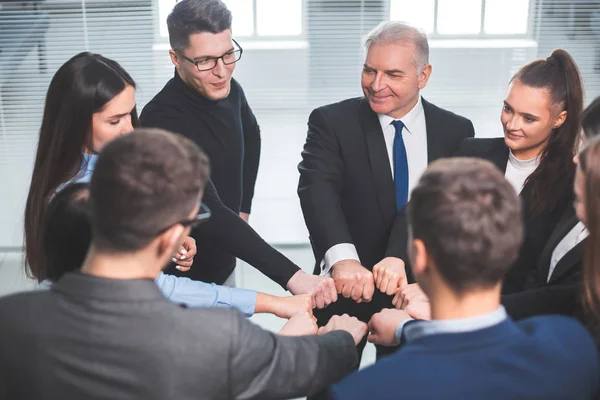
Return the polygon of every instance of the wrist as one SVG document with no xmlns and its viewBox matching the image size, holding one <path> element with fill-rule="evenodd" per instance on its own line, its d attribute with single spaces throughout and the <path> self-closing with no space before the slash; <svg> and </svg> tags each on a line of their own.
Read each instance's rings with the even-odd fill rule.
<svg viewBox="0 0 600 400">
<path fill-rule="evenodd" d="M 288 291 L 289 291 L 293 294 L 297 294 L 298 293 L 294 293 L 294 287 L 296 286 L 296 282 L 301 279 L 306 274 L 303 270 L 299 269 L 288 281 L 286 286 Z"/>
<path fill-rule="evenodd" d="M 271 313 L 275 314 L 275 310 L 276 308 L 275 303 L 277 303 L 277 298 L 268 294 L 260 292 L 257 292 L 257 296 L 255 309 L 255 313 Z"/>
</svg>

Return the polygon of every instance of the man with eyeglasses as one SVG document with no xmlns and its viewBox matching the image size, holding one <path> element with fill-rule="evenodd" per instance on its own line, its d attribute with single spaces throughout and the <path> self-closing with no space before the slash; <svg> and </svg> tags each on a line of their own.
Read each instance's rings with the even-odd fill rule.
<svg viewBox="0 0 600 400">
<path fill-rule="evenodd" d="M 207 156 L 187 138 L 157 129 L 141 129 L 115 139 L 102 149 L 91 179 L 89 209 L 92 231 L 92 244 L 80 272 L 67 273 L 49 290 L 16 294 L 0 300 L 0 399 L 284 399 L 305 396 L 338 381 L 356 365 L 358 358 L 355 346 L 367 332 L 367 325 L 349 316 L 336 317 L 315 336 L 282 337 L 266 331 L 248 321 L 237 310 L 212 308 L 185 308 L 169 302 L 153 281 L 199 218 L 199 208 L 209 173 Z"/>
<path fill-rule="evenodd" d="M 175 68 L 175 75 L 145 107 L 140 117 L 142 126 L 163 128 L 186 136 L 208 153 L 212 168 L 211 179 L 218 192 L 218 199 L 207 195 L 206 202 L 214 213 L 210 223 L 191 232 L 198 244 L 198 255 L 191 270 L 184 273 L 169 267 L 168 273 L 202 281 L 235 286 L 235 256 L 244 260 L 294 294 L 312 294 L 315 307 L 323 308 L 338 298 L 332 278 L 312 276 L 305 273 L 279 253 L 265 244 L 241 219 L 248 221 L 258 169 L 260 154 L 260 128 L 239 83 L 232 78 L 232 74 L 243 53 L 242 47 L 232 38 L 231 24 L 233 16 L 220 0 L 185 0 L 177 3 L 167 20 L 171 49 L 169 53 Z M 235 219 L 223 209 L 223 205 L 241 218 Z"/>
</svg>

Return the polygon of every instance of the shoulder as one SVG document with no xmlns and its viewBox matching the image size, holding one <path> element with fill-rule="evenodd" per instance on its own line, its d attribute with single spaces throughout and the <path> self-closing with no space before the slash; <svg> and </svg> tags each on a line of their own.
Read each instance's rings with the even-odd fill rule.
<svg viewBox="0 0 600 400">
<path fill-rule="evenodd" d="M 47 312 L 43 310 L 48 308 L 52 302 L 52 292 L 49 290 L 32 290 L 32 291 L 17 293 L 0 298 L 0 321 L 2 321 L 3 331 L 6 332 L 10 329 L 16 331 L 20 329 L 19 327 L 28 325 L 31 323 L 39 323 L 39 318 L 44 318 Z"/>
<path fill-rule="evenodd" d="M 458 151 L 457 156 L 481 156 L 491 151 L 504 148 L 504 138 L 466 138 L 462 143 Z"/>
<path fill-rule="evenodd" d="M 140 120 L 148 120 L 158 114 L 166 112 L 170 112 L 176 108 L 174 99 L 178 97 L 174 83 L 174 79 L 170 79 L 165 85 L 143 108 L 140 114 Z M 142 121 L 144 125 L 146 124 Z"/>
<path fill-rule="evenodd" d="M 406 397 L 410 398 L 418 395 L 412 390 L 420 385 L 419 381 L 426 381 L 430 379 L 431 375 L 422 372 L 431 368 L 429 364 L 422 368 L 424 363 L 422 356 L 419 351 L 414 351 L 404 347 L 396 353 L 379 361 L 375 364 L 361 370 L 353 373 L 331 388 L 332 393 L 336 399 L 377 397 L 377 393 L 382 394 L 382 398 L 387 398 L 383 394 L 387 394 L 391 399 L 393 391 L 397 390 L 397 385 L 401 382 L 403 392 Z"/>
<path fill-rule="evenodd" d="M 318 107 L 311 113 L 311 117 L 314 115 L 318 114 L 322 115 L 327 118 L 335 118 L 341 116 L 348 118 L 353 115 L 348 113 L 356 113 L 359 109 L 364 101 L 365 101 L 363 97 L 357 97 L 355 98 L 347 99 L 342 101 Z"/>
<path fill-rule="evenodd" d="M 429 102 L 422 98 L 422 102 L 424 110 L 426 115 L 437 119 L 441 119 L 446 122 L 461 126 L 466 125 L 472 126 L 472 122 L 467 118 L 445 109 L 439 107 Z"/>
<path fill-rule="evenodd" d="M 239 96 L 244 99 L 245 99 L 245 93 L 241 85 L 236 79 L 232 78 L 231 80 L 231 84 L 230 95 Z"/>
<path fill-rule="evenodd" d="M 589 332 L 585 329 L 583 325 L 573 318 L 561 316 L 540 316 L 522 320 L 516 323 L 524 334 L 550 349 L 559 357 L 563 357 L 563 363 L 571 362 L 575 364 L 583 362 L 587 362 L 597 368 L 597 351 L 593 340 Z"/>
</svg>

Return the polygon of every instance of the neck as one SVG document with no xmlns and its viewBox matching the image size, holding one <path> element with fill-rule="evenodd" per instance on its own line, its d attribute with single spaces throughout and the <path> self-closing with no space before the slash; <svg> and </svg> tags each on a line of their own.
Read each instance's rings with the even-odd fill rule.
<svg viewBox="0 0 600 400">
<path fill-rule="evenodd" d="M 491 289 L 480 289 L 458 294 L 452 291 L 446 286 L 436 288 L 432 291 L 434 294 L 430 298 L 432 320 L 438 320 L 461 319 L 475 317 L 490 313 L 496 311 L 500 305 L 500 299 L 501 285 L 499 284 Z"/>
<path fill-rule="evenodd" d="M 417 104 L 419 100 L 420 96 L 420 94 L 419 93 L 416 97 L 407 104 L 400 109 L 395 110 L 388 114 L 385 114 L 388 116 L 395 119 L 400 119 L 407 115 Z"/>
<path fill-rule="evenodd" d="M 96 246 L 92 245 L 84 263 L 81 269 L 82 273 L 102 278 L 122 280 L 139 279 L 155 279 L 163 268 L 159 264 L 156 259 L 150 260 L 148 256 L 142 252 L 124 253 L 112 253 L 99 251 Z"/>
<path fill-rule="evenodd" d="M 515 150 L 511 149 L 513 156 L 518 160 L 523 161 L 530 160 L 539 156 L 542 152 L 547 142 L 546 141 L 534 147 L 523 149 L 517 149 Z"/>
</svg>

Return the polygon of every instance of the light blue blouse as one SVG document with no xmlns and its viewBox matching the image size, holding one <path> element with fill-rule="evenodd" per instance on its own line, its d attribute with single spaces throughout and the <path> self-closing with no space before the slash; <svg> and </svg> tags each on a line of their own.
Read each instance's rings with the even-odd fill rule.
<svg viewBox="0 0 600 400">
<path fill-rule="evenodd" d="M 192 307 L 234 307 L 241 311 L 244 315 L 248 317 L 253 315 L 255 310 L 257 295 L 257 291 L 229 287 L 192 280 L 188 278 L 168 275 L 161 272 L 155 281 L 160 289 L 170 301 L 180 304 L 182 303 Z M 59 191 L 70 183 L 89 183 L 98 155 L 84 154 L 84 162 L 81 169 L 77 175 L 68 182 L 60 186 L 56 191 Z"/>
</svg>

